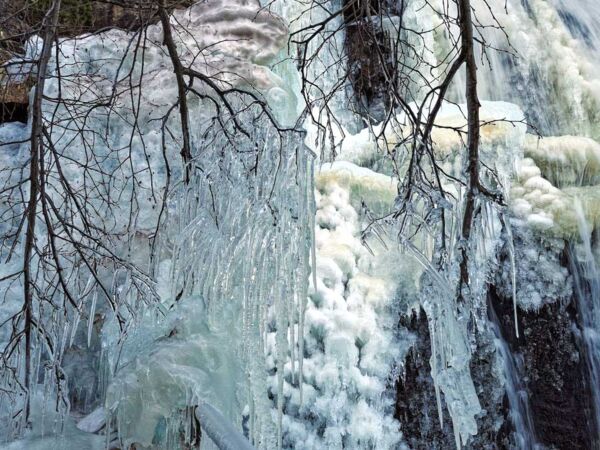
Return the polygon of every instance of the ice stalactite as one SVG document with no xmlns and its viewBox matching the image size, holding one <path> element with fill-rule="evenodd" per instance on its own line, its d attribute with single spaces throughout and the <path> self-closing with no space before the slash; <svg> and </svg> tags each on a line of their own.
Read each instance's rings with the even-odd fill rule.
<svg viewBox="0 0 600 450">
<path fill-rule="evenodd" d="M 229 342 L 208 343 L 210 351 L 229 350 L 227 361 L 238 361 L 229 371 L 215 373 L 209 362 L 198 361 L 190 364 L 208 375 L 197 387 L 191 379 L 176 383 L 179 399 L 173 406 L 190 406 L 208 396 L 212 376 L 218 376 L 227 388 L 222 397 L 212 400 L 240 428 L 244 404 L 249 406 L 249 438 L 259 448 L 276 448 L 281 437 L 282 404 L 273 420 L 267 393 L 265 357 L 265 338 L 269 324 L 267 315 L 271 307 L 276 311 L 272 326 L 276 329 L 278 384 L 282 390 L 283 367 L 290 360 L 295 377 L 301 379 L 303 335 L 294 328 L 303 321 L 308 276 L 313 218 L 313 154 L 303 146 L 303 134 L 277 128 L 260 108 L 233 99 L 233 108 L 246 110 L 236 116 L 237 125 L 229 131 L 215 126 L 197 128 L 193 131 L 194 165 L 200 169 L 190 184 L 176 187 L 171 193 L 161 230 L 159 248 L 162 256 L 170 259 L 171 307 L 177 309 L 178 302 L 191 296 L 196 299 L 195 308 L 203 312 L 199 322 L 209 330 L 221 329 L 224 317 L 232 317 L 229 327 L 240 330 L 239 335 L 229 334 Z M 121 395 L 113 396 L 119 423 L 128 428 L 130 419 L 127 412 L 120 411 L 120 403 L 126 405 L 128 396 L 145 390 L 144 384 L 119 388 L 120 381 L 115 381 Z M 227 19 L 236 23 L 247 18 L 237 10 L 231 19 L 231 4 L 224 4 L 221 12 L 225 22 L 214 25 L 219 31 L 228 30 Z M 148 444 L 154 434 L 155 416 L 150 423 L 138 423 L 144 436 L 130 432 Z M 275 114 L 285 122 L 296 111 L 287 111 L 285 98 L 272 106 Z M 199 15 L 189 22 L 203 24 L 207 18 L 222 16 L 198 4 Z M 272 37 L 263 29 L 257 36 L 267 35 L 269 44 L 281 47 L 281 28 L 275 28 Z M 246 48 L 236 40 L 234 56 L 255 57 L 252 48 Z M 194 347 L 198 341 L 193 333 L 186 338 L 182 349 L 184 361 L 187 345 Z M 260 67 L 252 72 L 274 77 L 268 69 Z M 199 104 L 191 112 L 197 114 L 211 105 Z M 160 404 L 163 409 L 170 402 L 165 398 Z M 230 400 L 227 405 L 221 404 L 226 397 Z M 264 14 L 249 10 L 253 16 Z M 173 350 L 172 358 L 177 358 L 178 352 Z M 252 27 L 260 26 L 248 19 Z M 274 24 L 280 26 L 275 17 Z"/>
<path fill-rule="evenodd" d="M 287 141 L 269 151 L 269 141 L 276 136 L 265 136 L 265 146 L 257 177 L 241 175 L 252 166 L 255 155 L 249 153 L 245 161 L 233 152 L 224 152 L 221 159 L 207 155 L 209 178 L 183 194 L 175 220 L 177 225 L 173 251 L 173 296 L 199 294 L 205 303 L 208 324 L 218 323 L 229 302 L 239 303 L 241 335 L 239 356 L 248 379 L 246 396 L 250 406 L 250 434 L 257 445 L 273 448 L 274 431 L 269 412 L 264 358 L 269 306 L 275 309 L 274 327 L 277 331 L 277 351 L 278 377 L 283 380 L 283 368 L 288 359 L 288 352 L 296 356 L 302 345 L 302 332 L 295 339 L 293 331 L 288 338 L 288 332 L 302 320 L 309 266 L 312 207 L 312 156 L 300 145 Z M 291 359 L 293 368 L 298 365 L 295 356 Z M 295 377 L 302 376 L 294 369 Z"/>
</svg>

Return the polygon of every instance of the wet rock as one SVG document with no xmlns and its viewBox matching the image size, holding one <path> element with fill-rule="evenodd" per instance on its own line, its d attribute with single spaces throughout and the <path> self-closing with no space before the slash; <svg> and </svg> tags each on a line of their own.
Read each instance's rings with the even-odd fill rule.
<svg viewBox="0 0 600 450">
<path fill-rule="evenodd" d="M 492 305 L 499 319 L 502 333 L 512 352 L 521 354 L 524 362 L 525 378 L 524 382 L 528 391 L 537 436 L 541 444 L 550 449 L 592 449 L 593 425 L 589 419 L 592 415 L 591 394 L 578 337 L 579 332 L 573 298 L 567 304 L 559 302 L 546 304 L 538 311 L 530 311 L 518 310 L 520 337 L 516 337 L 514 324 L 512 300 L 502 298 L 492 286 L 489 294 Z"/>
<path fill-rule="evenodd" d="M 440 427 L 433 380 L 430 374 L 430 366 L 429 361 L 431 354 L 429 330 L 425 313 L 421 311 L 402 318 L 401 324 L 416 335 L 416 340 L 406 359 L 403 373 L 398 380 L 396 386 L 397 398 L 395 416 L 401 423 L 401 428 L 405 440 L 411 449 L 443 450 L 455 448 L 455 441 L 451 421 L 442 397 L 442 407 L 444 414 L 444 424 Z M 495 348 L 491 337 L 487 333 L 477 334 L 477 349 L 471 361 L 471 371 L 483 412 L 478 418 L 478 434 L 469 440 L 464 449 L 501 449 L 510 448 L 509 431 L 504 425 L 508 413 L 501 382 L 495 370 L 496 364 Z"/>
</svg>

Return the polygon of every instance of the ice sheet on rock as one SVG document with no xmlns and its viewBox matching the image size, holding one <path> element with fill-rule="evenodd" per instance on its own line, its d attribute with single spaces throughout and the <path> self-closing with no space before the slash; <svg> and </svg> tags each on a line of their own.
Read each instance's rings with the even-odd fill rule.
<svg viewBox="0 0 600 450">
<path fill-rule="evenodd" d="M 55 113 L 55 121 L 65 121 L 69 127 L 56 127 L 56 151 L 74 159 L 74 163 L 63 162 L 64 173 L 76 186 L 84 181 L 84 175 L 78 164 L 86 158 L 92 161 L 106 159 L 102 164 L 119 169 L 120 175 L 112 181 L 115 192 L 132 190 L 135 183 L 140 194 L 135 223 L 138 230 L 153 229 L 160 209 L 161 197 L 166 181 L 164 156 L 170 161 L 177 161 L 180 143 L 167 132 L 166 141 L 167 156 L 163 152 L 159 123 L 177 99 L 177 88 L 169 57 L 163 46 L 161 25 L 148 26 L 143 36 L 144 53 L 136 53 L 136 35 L 116 29 L 93 35 L 61 40 L 59 53 L 54 51 L 44 94 L 51 100 L 57 99 L 59 104 L 49 101 L 44 103 L 47 116 Z M 231 0 L 214 0 L 198 3 L 186 10 L 176 12 L 171 20 L 182 63 L 207 75 L 215 75 L 224 88 L 239 87 L 265 94 L 275 87 L 286 96 L 276 107 L 283 108 L 292 94 L 266 66 L 285 45 L 287 29 L 282 19 L 250 2 Z M 203 129 L 209 125 L 214 112 L 209 103 L 202 108 L 193 94 L 189 94 L 190 122 L 196 124 L 193 140 L 199 139 Z M 143 84 L 143 88 L 132 90 L 136 106 L 132 106 L 128 89 L 129 77 Z M 129 218 L 128 205 L 122 204 L 122 213 L 112 218 L 118 226 L 127 226 L 120 217 Z M 166 124 L 172 131 L 180 128 L 177 112 L 171 113 Z M 210 89 L 199 84 L 197 88 L 204 94 L 211 95 Z M 30 46 L 30 54 L 35 54 L 41 42 Z M 132 121 L 137 121 L 139 132 L 131 132 Z M 124 114 L 110 114 L 111 109 L 122 110 Z M 60 84 L 55 70 L 60 65 Z M 174 163 L 172 169 L 177 172 L 179 166 Z M 98 108 L 97 103 L 109 105 Z M 133 182 L 132 172 L 138 174 Z M 131 153 L 131 164 L 126 164 Z M 56 52 L 60 61 L 54 61 Z"/>
<path fill-rule="evenodd" d="M 600 197 L 598 185 L 586 186 L 579 186 L 577 181 L 574 186 L 564 186 L 560 189 L 544 177 L 540 168 L 532 158 L 524 158 L 519 164 L 517 171 L 517 178 L 511 190 L 511 209 L 514 215 L 525 222 L 534 229 L 556 237 L 578 238 L 578 220 L 574 205 L 575 198 L 584 204 L 584 214 L 587 220 L 595 224 L 600 223 Z M 580 159 L 572 165 L 566 164 L 564 182 L 569 179 L 589 179 L 598 176 L 593 163 L 583 166 L 584 170 L 577 169 Z M 543 156 L 535 156 L 540 158 L 542 164 L 552 158 L 548 153 Z"/>
<path fill-rule="evenodd" d="M 363 202 L 371 209 L 382 215 L 389 212 L 397 193 L 397 188 L 398 180 L 392 177 L 387 176 L 345 161 L 335 161 L 337 162 L 323 164 L 319 167 L 318 174 L 318 185 L 326 185 L 329 180 L 333 181 L 350 192 L 350 204 L 359 211 Z"/>
<path fill-rule="evenodd" d="M 234 429 L 224 416 L 216 408 L 205 402 L 201 402 L 196 411 L 196 415 L 203 429 L 210 438 L 217 446 L 221 450 L 254 450 L 254 448 L 242 434 L 238 430 Z"/>
<path fill-rule="evenodd" d="M 171 21 L 177 33 L 177 42 L 182 50 L 182 58 L 184 62 L 208 75 L 215 76 L 223 87 L 236 86 L 250 87 L 265 91 L 274 87 L 285 88 L 282 81 L 266 66 L 273 62 L 287 42 L 288 32 L 285 21 L 268 9 L 260 7 L 257 2 L 250 0 L 213 0 L 204 2 L 198 2 L 188 9 L 174 12 Z M 156 38 L 160 38 L 161 29 L 158 25 L 156 30 L 150 28 L 149 33 L 155 33 Z M 202 58 L 198 58 L 197 49 L 202 49 Z"/>
<path fill-rule="evenodd" d="M 600 184 L 600 144 L 593 139 L 576 136 L 558 136 L 538 138 L 532 135 L 528 135 L 525 144 L 525 156 L 534 160 L 545 178 L 549 180 L 553 185 L 559 188 L 570 186 L 590 186 Z"/>
<path fill-rule="evenodd" d="M 79 450 L 83 449 L 96 450 L 106 449 L 106 437 L 85 432 L 77 428 L 74 419 L 55 412 L 55 401 L 40 389 L 32 395 L 31 427 L 22 438 L 6 443 L 6 439 L 10 439 L 11 435 L 1 435 L 0 448 L 4 450 Z M 0 407 L 4 409 L 7 405 L 3 403 Z"/>
<path fill-rule="evenodd" d="M 408 258 L 403 261 L 396 252 L 371 241 L 373 256 L 360 241 L 361 218 L 353 205 L 360 202 L 361 192 L 378 192 L 382 185 L 384 193 L 391 178 L 345 163 L 335 163 L 317 175 L 316 258 L 317 289 L 310 294 L 306 310 L 303 391 L 304 400 L 300 401 L 299 381 L 293 378 L 290 364 L 285 365 L 283 398 L 285 414 L 283 418 L 284 447 L 300 449 L 360 448 L 396 449 L 402 446 L 399 424 L 393 417 L 394 395 L 387 388 L 388 378 L 402 358 L 402 351 L 409 347 L 398 334 L 394 311 L 407 300 L 397 297 L 398 286 L 402 283 L 415 295 L 417 275 L 409 270 L 415 267 Z M 274 335 L 269 333 L 267 346 L 273 367 L 276 344 Z M 276 377 L 271 377 L 271 392 L 277 393 Z"/>
<path fill-rule="evenodd" d="M 91 413 L 83 418 L 77 422 L 77 428 L 82 431 L 89 433 L 96 433 L 102 429 L 106 424 L 106 420 L 107 412 L 104 407 L 99 407 Z"/>
<path fill-rule="evenodd" d="M 240 427 L 241 416 L 235 415 L 238 408 L 237 386 L 244 382 L 244 371 L 233 343 L 239 343 L 241 332 L 238 322 L 240 306 L 233 303 L 222 309 L 221 323 L 209 324 L 204 303 L 198 296 L 181 299 L 163 323 L 157 323 L 150 318 L 135 331 L 136 335 L 123 347 L 122 364 L 107 392 L 106 406 L 116 417 L 119 432 L 124 444 L 152 445 L 153 440 L 162 438 L 163 445 L 170 436 L 155 436 L 163 423 L 172 421 L 176 430 L 180 413 L 189 407 L 194 407 L 204 400 L 218 407 L 232 422 L 234 426 Z M 136 340 L 147 344 L 145 349 L 135 344 Z M 162 333 L 162 337 L 155 338 L 157 333 Z"/>
<path fill-rule="evenodd" d="M 522 157 L 526 128 L 525 119 L 522 111 L 517 105 L 504 102 L 481 101 L 480 119 L 483 123 L 481 129 L 481 141 L 482 159 L 493 165 L 502 173 L 506 172 L 506 177 L 510 177 L 517 161 Z M 360 165 L 376 160 L 387 150 L 391 150 L 409 136 L 411 131 L 404 118 L 404 114 L 400 114 L 384 126 L 380 124 L 373 126 L 372 130 L 367 128 L 354 135 L 349 135 L 344 139 L 338 160 L 347 161 Z M 461 165 L 460 152 L 464 144 L 460 132 L 466 132 L 466 106 L 445 102 L 437 115 L 432 134 L 433 147 L 437 157 L 444 167 L 456 172 L 462 170 Z M 378 141 L 374 136 L 380 136 Z M 451 128 L 456 128 L 458 132 Z"/>
<path fill-rule="evenodd" d="M 550 236 L 544 233 L 540 235 L 539 230 L 533 229 L 518 219 L 512 219 L 516 270 L 515 274 L 516 286 L 516 299 L 520 308 L 527 311 L 537 311 L 546 304 L 558 301 L 567 301 L 573 295 L 573 285 L 568 271 L 561 262 L 562 255 L 564 251 L 564 239 Z M 495 271 L 494 284 L 504 298 L 512 297 L 512 270 L 508 258 L 502 257 L 500 267 Z"/>
<path fill-rule="evenodd" d="M 301 74 L 296 74 L 296 83 L 300 86 L 300 76 L 304 81 L 301 103 L 301 108 L 308 104 L 310 112 L 303 125 L 308 131 L 306 145 L 328 161 L 338 149 L 339 140 L 346 130 L 355 131 L 362 126 L 362 121 L 350 106 L 354 100 L 353 87 L 347 76 L 348 49 L 345 42 L 347 34 L 343 14 L 329 15 L 333 11 L 339 11 L 345 6 L 342 0 L 327 0 L 323 2 L 300 2 L 283 0 L 273 1 L 263 0 L 261 5 L 286 18 L 289 25 L 290 38 L 289 47 L 290 56 L 295 57 L 304 51 L 307 57 Z M 311 39 L 305 46 L 297 43 L 309 38 Z"/>
</svg>

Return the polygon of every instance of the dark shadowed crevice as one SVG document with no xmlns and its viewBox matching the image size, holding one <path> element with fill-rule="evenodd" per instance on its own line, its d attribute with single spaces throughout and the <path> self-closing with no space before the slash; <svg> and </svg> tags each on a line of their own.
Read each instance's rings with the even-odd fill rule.
<svg viewBox="0 0 600 450">
<path fill-rule="evenodd" d="M 28 103 L 7 102 L 5 103 L 0 103 L 0 124 L 8 122 L 17 122 L 26 123 L 28 116 Z"/>
<path fill-rule="evenodd" d="M 391 106 L 392 100 L 386 73 L 394 73 L 391 43 L 379 25 L 382 18 L 399 14 L 395 5 L 391 5 L 382 0 L 345 0 L 344 5 L 345 9 L 344 16 L 346 36 L 345 45 L 348 58 L 348 73 L 355 95 L 354 102 L 358 113 L 367 118 L 370 122 L 375 123 L 384 119 L 386 110 Z"/>
</svg>

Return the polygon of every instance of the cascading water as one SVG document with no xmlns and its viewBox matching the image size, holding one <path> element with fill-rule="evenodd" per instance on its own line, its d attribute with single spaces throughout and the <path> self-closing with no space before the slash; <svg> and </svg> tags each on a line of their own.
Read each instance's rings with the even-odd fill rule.
<svg viewBox="0 0 600 450">
<path fill-rule="evenodd" d="M 578 312 L 581 323 L 581 337 L 585 350 L 585 360 L 589 378 L 590 389 L 592 393 L 594 413 L 592 428 L 596 430 L 597 435 L 594 439 L 594 445 L 600 445 L 600 273 L 598 269 L 598 255 L 592 240 L 596 236 L 585 216 L 580 201 L 576 199 L 576 209 L 579 225 L 581 243 L 573 245 L 570 257 L 571 269 L 574 279 L 574 288 L 577 301 Z"/>
<path fill-rule="evenodd" d="M 537 442 L 535 431 L 535 427 L 529 402 L 528 394 L 522 380 L 524 373 L 523 361 L 520 355 L 514 355 L 511 351 L 509 346 L 503 337 L 500 326 L 492 305 L 488 305 L 488 314 L 490 317 L 490 323 L 495 339 L 496 350 L 502 363 L 506 394 L 508 399 L 509 409 L 509 418 L 514 428 L 515 438 L 515 443 L 514 448 L 521 450 L 541 450 L 542 448 Z"/>
</svg>

